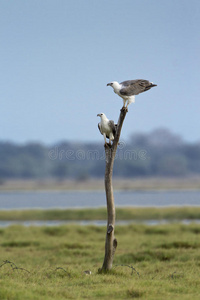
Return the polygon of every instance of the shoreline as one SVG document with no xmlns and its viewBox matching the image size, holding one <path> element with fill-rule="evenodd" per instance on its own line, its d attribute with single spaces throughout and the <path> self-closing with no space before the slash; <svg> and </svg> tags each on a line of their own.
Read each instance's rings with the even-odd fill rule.
<svg viewBox="0 0 200 300">
<path fill-rule="evenodd" d="M 104 178 L 99 179 L 90 179 L 82 181 L 78 180 L 64 180 L 60 181 L 51 179 L 31 180 L 6 180 L 1 182 L 0 187 L 0 192 L 13 191 L 78 191 L 82 192 L 87 191 L 100 191 L 104 190 Z M 120 191 L 149 191 L 184 190 L 200 190 L 200 177 L 191 177 L 187 178 L 126 178 L 128 179 L 120 178 L 113 178 L 113 186 L 114 190 Z"/>
</svg>

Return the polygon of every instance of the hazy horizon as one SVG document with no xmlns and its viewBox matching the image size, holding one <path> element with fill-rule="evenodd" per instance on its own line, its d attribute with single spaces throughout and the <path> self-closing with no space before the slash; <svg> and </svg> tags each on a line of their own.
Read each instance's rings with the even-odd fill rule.
<svg viewBox="0 0 200 300">
<path fill-rule="evenodd" d="M 159 127 L 151 130 L 147 132 L 141 131 L 133 132 L 125 139 L 123 136 L 123 128 L 120 140 L 120 141 L 125 143 L 128 144 L 130 139 L 137 136 L 138 135 L 143 135 L 147 137 L 150 136 L 155 133 L 155 134 L 160 133 L 162 137 L 162 132 L 165 133 L 165 132 L 170 135 L 173 139 L 177 138 L 177 142 L 181 141 L 182 142 L 188 144 L 199 144 L 200 142 L 200 137 L 199 139 L 195 141 L 191 141 L 186 139 L 182 136 L 173 131 L 168 128 L 164 127 Z M 74 143 L 74 144 L 78 143 L 85 144 L 90 144 L 96 143 L 104 145 L 104 139 L 102 135 L 101 134 L 101 139 L 93 140 L 85 140 L 79 139 L 81 140 L 63 138 L 63 139 L 53 141 L 49 143 L 41 140 L 30 140 L 19 142 L 21 141 L 17 141 L 6 139 L 0 139 L 0 144 L 1 142 L 6 143 L 12 143 L 18 145 L 35 144 L 39 144 L 47 146 L 50 146 L 65 142 Z M 98 128 L 97 127 L 97 132 L 99 132 Z"/>
</svg>

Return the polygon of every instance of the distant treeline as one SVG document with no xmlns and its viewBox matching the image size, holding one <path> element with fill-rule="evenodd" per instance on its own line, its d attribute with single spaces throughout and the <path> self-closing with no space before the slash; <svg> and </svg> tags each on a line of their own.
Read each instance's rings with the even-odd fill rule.
<svg viewBox="0 0 200 300">
<path fill-rule="evenodd" d="M 105 164 L 103 136 L 102 143 L 80 143 L 62 142 L 49 147 L 41 144 L 31 143 L 24 145 L 20 145 L 8 142 L 0 142 L 0 179 L 29 178 L 56 178 L 60 180 L 67 178 L 74 178 L 78 180 L 83 180 L 92 177 L 100 177 L 104 176 Z M 188 143 L 184 141 L 178 136 L 165 129 L 159 129 L 147 134 L 133 134 L 127 142 L 121 140 L 119 144 L 114 167 L 114 176 L 123 177 L 146 176 L 187 176 L 200 174 L 200 143 Z"/>
</svg>

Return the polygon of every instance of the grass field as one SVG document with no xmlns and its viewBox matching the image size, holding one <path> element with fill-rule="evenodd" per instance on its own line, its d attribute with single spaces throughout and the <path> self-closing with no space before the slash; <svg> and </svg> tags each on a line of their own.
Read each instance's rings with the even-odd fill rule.
<svg viewBox="0 0 200 300">
<path fill-rule="evenodd" d="M 98 269 L 102 266 L 104 254 L 105 227 L 68 225 L 55 227 L 33 227 L 13 226 L 0 229 L 0 300 L 16 300 L 85 299 L 166 299 L 182 299 L 200 299 L 200 225 L 196 224 L 186 225 L 172 224 L 170 225 L 149 226 L 141 225 L 117 226 L 115 232 L 118 242 L 118 246 L 115 255 L 113 271 L 108 274 L 98 274 Z M 92 275 L 85 275 L 84 270 L 90 270 Z"/>
<path fill-rule="evenodd" d="M 11 210 L 0 211 L 0 221 L 24 221 L 29 220 L 33 221 L 48 220 L 70 221 L 85 220 L 106 220 L 107 216 L 106 208 L 95 208 L 93 209 L 65 209 L 37 210 L 17 210 L 9 211 Z M 135 208 L 131 207 L 125 208 L 116 208 L 116 220 L 123 220 L 136 221 L 141 222 L 145 220 L 163 220 L 174 221 L 187 219 L 191 220 L 200 219 L 200 207 L 183 207 L 179 207 L 151 208 Z"/>
</svg>

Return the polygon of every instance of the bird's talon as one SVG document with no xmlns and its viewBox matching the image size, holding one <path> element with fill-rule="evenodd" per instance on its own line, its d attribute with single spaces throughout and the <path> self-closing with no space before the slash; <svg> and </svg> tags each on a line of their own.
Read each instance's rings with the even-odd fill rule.
<svg viewBox="0 0 200 300">
<path fill-rule="evenodd" d="M 111 146 L 111 144 L 107 143 L 105 143 L 104 146 L 106 148 L 110 148 Z"/>
<path fill-rule="evenodd" d="M 128 108 L 124 106 L 123 106 L 121 110 L 122 111 L 128 112 Z"/>
</svg>

